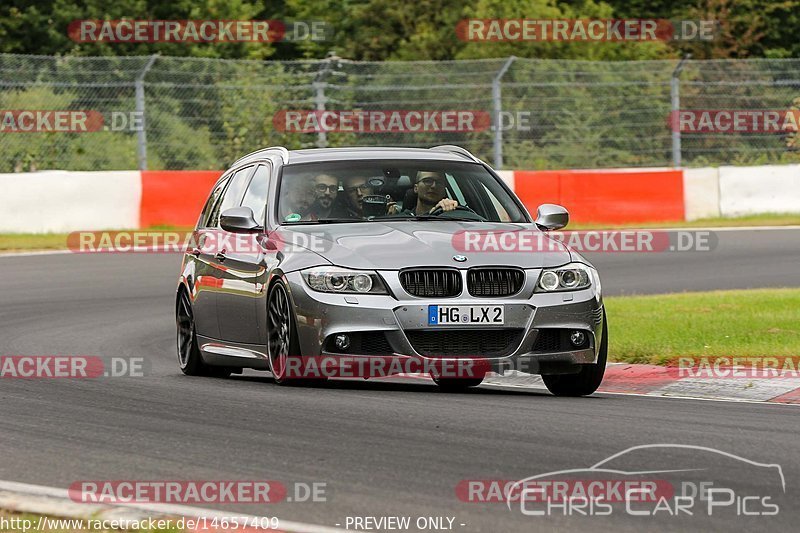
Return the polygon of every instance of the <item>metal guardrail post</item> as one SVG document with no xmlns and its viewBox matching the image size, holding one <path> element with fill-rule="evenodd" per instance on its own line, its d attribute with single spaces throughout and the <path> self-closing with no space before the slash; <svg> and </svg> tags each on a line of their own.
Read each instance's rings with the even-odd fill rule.
<svg viewBox="0 0 800 533">
<path fill-rule="evenodd" d="M 681 166 L 681 134 L 679 126 L 678 117 L 680 110 L 680 80 L 679 78 L 685 62 L 691 58 L 691 54 L 686 54 L 681 60 L 672 72 L 670 88 L 671 100 L 671 117 L 670 124 L 672 131 L 672 155 L 673 167 L 678 168 Z"/>
<path fill-rule="evenodd" d="M 341 60 L 332 49 L 327 55 L 326 59 L 322 60 L 322 68 L 318 71 L 312 84 L 314 91 L 314 97 L 315 109 L 318 111 L 326 111 L 326 104 L 328 100 L 325 91 L 327 84 L 324 80 L 327 78 L 331 71 L 333 61 L 337 61 Z M 317 148 L 323 148 L 327 147 L 327 134 L 321 127 L 317 137 Z M 320 120 L 322 118 L 320 113 Z"/>
<path fill-rule="evenodd" d="M 136 78 L 135 83 L 135 108 L 137 115 L 141 117 L 141 127 L 137 132 L 137 158 L 139 170 L 147 170 L 146 128 L 145 107 L 144 79 L 147 73 L 151 68 L 159 54 L 155 54 L 150 57 L 145 65 Z"/>
<path fill-rule="evenodd" d="M 506 61 L 493 79 L 492 84 L 493 116 L 494 114 L 494 138 L 493 142 L 494 154 L 494 169 L 501 169 L 503 165 L 503 149 L 502 145 L 503 139 L 503 134 L 500 122 L 501 120 L 502 107 L 501 80 L 516 59 L 516 56 L 510 56 Z"/>
</svg>

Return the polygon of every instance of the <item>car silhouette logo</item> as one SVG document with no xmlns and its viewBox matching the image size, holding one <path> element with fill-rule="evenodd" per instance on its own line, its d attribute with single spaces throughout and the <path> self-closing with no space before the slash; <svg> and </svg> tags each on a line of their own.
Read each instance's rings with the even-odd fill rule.
<svg viewBox="0 0 800 533">
<path fill-rule="evenodd" d="M 463 255 L 455 255 L 454 254 L 453 259 L 458 262 L 463 262 L 467 261 L 467 257 Z"/>
</svg>

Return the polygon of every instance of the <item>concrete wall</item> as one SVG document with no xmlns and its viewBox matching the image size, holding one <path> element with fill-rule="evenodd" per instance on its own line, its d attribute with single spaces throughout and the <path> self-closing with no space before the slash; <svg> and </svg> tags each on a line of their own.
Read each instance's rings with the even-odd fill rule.
<svg viewBox="0 0 800 533">
<path fill-rule="evenodd" d="M 581 222 L 646 224 L 656 222 L 765 213 L 800 213 L 800 165 L 672 169 L 621 169 L 542 171 L 499 171 L 499 175 L 517 194 L 533 214 L 540 203 L 560 203 L 570 210 L 572 220 Z M 131 229 L 161 224 L 189 226 L 194 224 L 211 187 L 220 171 L 124 171 L 90 172 L 47 171 L 31 173 L 0 174 L 0 232 L 37 233 L 111 229 Z"/>
<path fill-rule="evenodd" d="M 800 213 L 800 165 L 771 165 L 769 166 L 739 167 L 724 166 L 719 168 L 720 214 L 724 216 L 738 216 L 762 213 Z"/>
<path fill-rule="evenodd" d="M 66 232 L 77 230 L 116 229 L 129 229 L 139 227 L 139 217 L 141 194 L 141 176 L 139 171 L 82 172 L 54 171 L 30 173 L 0 174 L 0 232 L 33 233 Z"/>
</svg>

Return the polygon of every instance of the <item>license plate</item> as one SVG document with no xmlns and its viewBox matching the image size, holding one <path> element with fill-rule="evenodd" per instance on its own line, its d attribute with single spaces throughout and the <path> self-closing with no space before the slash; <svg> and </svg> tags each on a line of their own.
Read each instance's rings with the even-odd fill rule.
<svg viewBox="0 0 800 533">
<path fill-rule="evenodd" d="M 428 326 L 453 325 L 471 325 L 475 324 L 488 325 L 504 325 L 504 305 L 476 306 L 429 305 L 428 314 Z"/>
</svg>

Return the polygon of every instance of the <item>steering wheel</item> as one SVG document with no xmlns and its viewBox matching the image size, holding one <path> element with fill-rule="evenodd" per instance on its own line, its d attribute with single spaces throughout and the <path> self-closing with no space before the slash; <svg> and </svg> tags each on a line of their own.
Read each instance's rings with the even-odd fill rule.
<svg viewBox="0 0 800 533">
<path fill-rule="evenodd" d="M 465 205 L 458 205 L 454 208 L 455 209 L 447 212 L 458 211 L 466 211 L 480 217 L 481 221 L 483 218 L 472 209 Z M 439 206 L 429 212 L 429 215 L 434 216 L 438 216 L 446 212 Z"/>
</svg>

